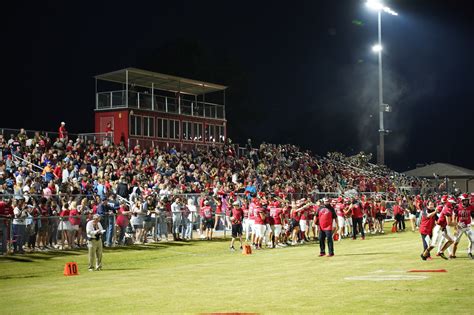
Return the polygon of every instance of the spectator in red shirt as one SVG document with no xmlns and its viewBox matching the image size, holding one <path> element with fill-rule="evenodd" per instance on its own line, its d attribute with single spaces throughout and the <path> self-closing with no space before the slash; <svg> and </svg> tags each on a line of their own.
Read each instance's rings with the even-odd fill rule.
<svg viewBox="0 0 474 315">
<path fill-rule="evenodd" d="M 61 124 L 58 131 L 59 135 L 59 139 L 64 142 L 64 140 L 68 138 L 68 133 L 65 126 L 65 122 L 61 122 Z"/>
<path fill-rule="evenodd" d="M 118 214 L 116 223 L 119 228 L 119 236 L 118 243 L 122 245 L 125 245 L 125 233 L 130 221 L 129 218 L 130 212 L 125 202 L 121 202 L 121 204 L 118 210 Z"/>
<path fill-rule="evenodd" d="M 0 201 L 0 232 L 1 242 L 0 253 L 4 256 L 7 252 L 7 241 L 9 238 L 10 220 L 13 215 L 13 209 L 11 205 L 12 204 L 11 199 L 5 199 L 4 201 Z"/>
<path fill-rule="evenodd" d="M 325 245 L 325 239 L 327 239 L 328 247 L 328 257 L 334 256 L 333 230 L 333 222 L 335 222 L 335 230 L 338 230 L 337 217 L 336 212 L 332 206 L 327 198 L 323 198 L 323 205 L 317 211 L 315 215 L 315 224 L 318 224 L 319 230 L 320 253 L 319 256 L 326 256 Z"/>
<path fill-rule="evenodd" d="M 402 201 L 403 200 L 399 199 L 397 205 L 396 203 L 393 207 L 393 213 L 396 221 L 393 223 L 396 225 L 398 225 L 397 232 L 399 231 L 403 231 L 405 230 L 405 226 L 404 215 L 405 211 L 402 206 Z"/>
</svg>

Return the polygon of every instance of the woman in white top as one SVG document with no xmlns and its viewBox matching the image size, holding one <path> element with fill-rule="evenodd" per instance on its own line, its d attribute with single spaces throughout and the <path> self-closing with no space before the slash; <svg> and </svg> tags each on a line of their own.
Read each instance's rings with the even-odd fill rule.
<svg viewBox="0 0 474 315">
<path fill-rule="evenodd" d="M 24 253 L 23 247 L 25 238 L 26 228 L 26 224 L 27 210 L 25 206 L 24 200 L 21 196 L 21 199 L 16 199 L 14 205 L 14 218 L 12 223 L 14 242 L 13 244 L 14 248 L 14 252 L 22 254 Z"/>
<path fill-rule="evenodd" d="M 135 232 L 135 242 L 136 244 L 140 244 L 143 237 L 144 226 L 143 226 L 145 214 L 147 213 L 142 211 L 142 205 L 138 198 L 132 206 L 131 211 L 133 215 L 132 216 L 130 222 Z"/>
<path fill-rule="evenodd" d="M 192 239 L 192 234 L 193 226 L 197 216 L 197 208 L 193 199 L 188 199 L 187 207 L 188 211 L 187 221 L 185 233 L 185 239 Z"/>
</svg>

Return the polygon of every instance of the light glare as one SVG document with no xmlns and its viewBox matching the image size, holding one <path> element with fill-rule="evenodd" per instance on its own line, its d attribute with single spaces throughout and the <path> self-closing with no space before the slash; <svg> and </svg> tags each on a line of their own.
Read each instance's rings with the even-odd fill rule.
<svg viewBox="0 0 474 315">
<path fill-rule="evenodd" d="M 384 5 L 379 1 L 375 0 L 369 0 L 366 2 L 366 6 L 371 9 L 379 11 L 383 9 L 384 9 Z"/>
<path fill-rule="evenodd" d="M 377 44 L 373 46 L 372 49 L 373 52 L 380 52 L 384 49 L 383 48 L 380 44 Z"/>
</svg>

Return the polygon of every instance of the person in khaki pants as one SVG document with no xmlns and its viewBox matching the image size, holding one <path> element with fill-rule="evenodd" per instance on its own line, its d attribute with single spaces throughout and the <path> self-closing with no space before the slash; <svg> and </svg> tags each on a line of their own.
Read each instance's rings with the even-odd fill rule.
<svg viewBox="0 0 474 315">
<path fill-rule="evenodd" d="M 88 270 L 91 271 L 95 270 L 98 271 L 102 269 L 102 253 L 103 251 L 102 236 L 105 231 L 102 226 L 100 222 L 100 215 L 95 214 L 92 220 L 89 221 L 86 226 L 86 230 L 88 242 L 89 264 Z"/>
</svg>

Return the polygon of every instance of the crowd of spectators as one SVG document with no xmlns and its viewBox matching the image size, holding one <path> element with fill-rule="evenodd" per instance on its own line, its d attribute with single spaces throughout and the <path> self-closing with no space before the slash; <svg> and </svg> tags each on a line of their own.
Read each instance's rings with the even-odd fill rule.
<svg viewBox="0 0 474 315">
<path fill-rule="evenodd" d="M 376 193 L 394 193 L 401 187 L 419 190 L 426 186 L 424 182 L 369 163 L 370 158 L 362 153 L 350 158 L 338 153 L 329 153 L 323 158 L 293 145 L 261 144 L 255 147 L 249 139 L 244 154 L 239 154 L 234 145 L 213 146 L 206 149 L 196 147 L 190 150 L 181 151 L 174 147 L 164 148 L 135 146 L 129 149 L 123 144 L 98 143 L 80 138 L 70 139 L 62 122 L 58 139 L 51 139 L 38 132 L 29 137 L 23 128 L 18 134 L 12 134 L 8 139 L 0 134 L 0 193 L 3 197 L 0 207 L 0 226 L 8 235 L 9 223 L 13 224 L 12 234 L 25 236 L 13 241 L 17 252 L 22 252 L 24 242 L 26 248 L 75 247 L 85 245 L 85 223 L 94 212 L 103 215 L 103 226 L 107 227 L 106 246 L 111 246 L 115 238 L 114 231 L 119 230 L 119 242 L 126 242 L 126 234 L 131 234 L 134 242 L 145 242 L 153 229 L 154 239 L 167 239 L 170 232 L 175 239 L 192 237 L 192 231 L 201 208 L 209 204 L 215 216 L 216 210 L 224 213 L 229 206 L 225 199 L 234 194 L 266 194 L 285 199 L 321 196 L 325 192 L 339 195 L 349 191 Z M 172 224 L 179 211 L 182 220 L 179 225 Z M 181 196 L 181 200 L 176 201 L 176 196 Z M 204 227 L 197 225 L 201 232 Z M 224 218 L 223 225 L 228 225 Z"/>
</svg>

